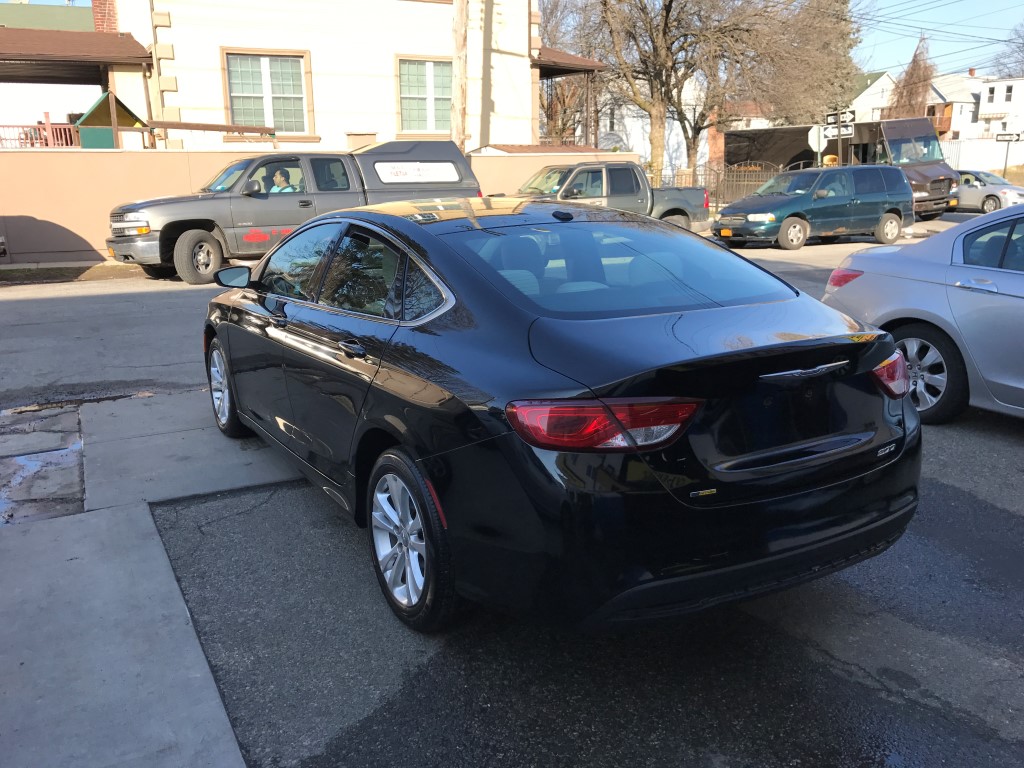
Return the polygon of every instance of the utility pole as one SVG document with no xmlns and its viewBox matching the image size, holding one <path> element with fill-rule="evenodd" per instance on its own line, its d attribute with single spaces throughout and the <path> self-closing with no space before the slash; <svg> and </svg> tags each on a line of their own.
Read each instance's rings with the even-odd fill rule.
<svg viewBox="0 0 1024 768">
<path fill-rule="evenodd" d="M 451 113 L 451 138 L 461 152 L 465 152 L 466 134 L 467 68 L 467 37 L 469 0 L 454 0 L 453 38 L 455 55 L 453 63 Z"/>
</svg>

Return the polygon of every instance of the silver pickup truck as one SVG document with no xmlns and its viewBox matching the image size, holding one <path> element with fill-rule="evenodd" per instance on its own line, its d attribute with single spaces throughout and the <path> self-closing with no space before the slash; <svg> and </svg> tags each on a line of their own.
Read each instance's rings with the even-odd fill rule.
<svg viewBox="0 0 1024 768">
<path fill-rule="evenodd" d="M 139 265 L 150 277 L 167 277 L 176 273 L 190 284 L 210 283 L 227 258 L 258 258 L 305 221 L 324 212 L 387 201 L 480 196 L 480 187 L 465 157 L 451 141 L 395 141 L 370 146 L 345 153 L 272 154 L 236 160 L 221 171 L 196 194 L 135 202 L 118 206 L 110 212 L 111 237 L 106 240 L 109 256 L 120 262 Z"/>
<path fill-rule="evenodd" d="M 516 196 L 526 196 L 544 199 L 572 200 L 577 202 L 645 214 L 694 231 L 701 231 L 709 228 L 709 200 L 707 191 L 704 187 L 652 188 L 641 168 L 633 162 L 607 162 L 593 161 L 570 165 L 547 166 L 539 171 L 521 186 Z"/>
</svg>

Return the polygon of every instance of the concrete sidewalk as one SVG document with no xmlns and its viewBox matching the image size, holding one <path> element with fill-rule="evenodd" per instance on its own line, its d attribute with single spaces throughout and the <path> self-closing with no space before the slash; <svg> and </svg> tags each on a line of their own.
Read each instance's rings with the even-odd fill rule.
<svg viewBox="0 0 1024 768">
<path fill-rule="evenodd" d="M 207 391 L 86 404 L 80 408 L 82 450 L 84 454 L 84 512 L 50 519 L 33 518 L 0 527 L 0 724 L 0 765 L 12 768 L 131 766 L 135 768 L 232 767 L 245 765 L 147 502 L 206 494 L 297 478 L 300 474 L 278 454 L 256 439 L 235 441 L 223 437 L 214 425 Z M 39 424 L 51 424 L 54 418 L 41 410 Z"/>
</svg>

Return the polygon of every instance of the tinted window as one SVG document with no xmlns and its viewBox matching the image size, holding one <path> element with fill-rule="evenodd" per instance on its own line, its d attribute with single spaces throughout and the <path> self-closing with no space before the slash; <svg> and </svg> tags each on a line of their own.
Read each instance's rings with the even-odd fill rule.
<svg viewBox="0 0 1024 768">
<path fill-rule="evenodd" d="M 862 194 L 885 193 L 885 187 L 881 173 L 878 169 L 856 169 L 852 171 L 854 181 L 855 191 L 858 194 Z"/>
<path fill-rule="evenodd" d="M 312 227 L 297 234 L 286 241 L 274 252 L 264 271 L 260 283 L 264 290 L 284 297 L 311 301 L 317 289 L 312 282 L 318 264 L 329 251 L 338 231 L 337 225 L 328 224 Z"/>
<path fill-rule="evenodd" d="M 604 196 L 603 181 L 603 171 L 598 169 L 583 171 L 574 176 L 569 185 L 567 195 L 586 198 Z"/>
<path fill-rule="evenodd" d="M 687 310 L 779 300 L 792 297 L 794 292 L 779 280 L 741 258 L 702 239 L 657 222 L 572 222 L 553 226 L 525 226 L 454 233 L 442 238 L 482 271 L 500 291 L 514 301 L 548 316 L 592 318 Z"/>
<path fill-rule="evenodd" d="M 320 191 L 342 191 L 350 189 L 349 179 L 343 161 L 339 158 L 314 158 L 310 160 L 317 187 Z"/>
<path fill-rule="evenodd" d="M 341 241 L 327 270 L 319 301 L 328 306 L 376 316 L 397 319 L 397 302 L 392 291 L 402 259 L 399 253 L 389 245 L 369 233 L 353 229 Z"/>
<path fill-rule="evenodd" d="M 964 263 L 970 265 L 991 268 L 999 268 L 1003 262 L 1004 256 L 1008 256 L 1011 264 L 1015 264 L 1018 260 L 1018 249 L 1022 246 L 1021 237 L 1024 231 L 1018 232 L 1016 237 L 1011 236 L 1014 229 L 1014 221 L 1009 221 L 971 233 L 964 238 Z"/>
<path fill-rule="evenodd" d="M 405 277 L 403 307 L 403 319 L 407 321 L 419 319 L 440 307 L 444 302 L 444 298 L 440 289 L 414 261 L 410 259 L 407 263 L 407 268 Z"/>
<path fill-rule="evenodd" d="M 882 168 L 878 169 L 882 175 L 887 192 L 909 192 L 909 183 L 901 170 L 894 168 Z"/>
<path fill-rule="evenodd" d="M 639 190 L 636 177 L 631 168 L 611 168 L 607 170 L 609 182 L 609 195 L 630 195 L 637 194 Z"/>
</svg>

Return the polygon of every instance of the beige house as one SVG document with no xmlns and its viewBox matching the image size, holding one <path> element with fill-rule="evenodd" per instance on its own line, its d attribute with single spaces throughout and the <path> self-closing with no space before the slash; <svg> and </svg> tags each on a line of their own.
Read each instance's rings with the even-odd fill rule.
<svg viewBox="0 0 1024 768">
<path fill-rule="evenodd" d="M 287 4 L 272 0 L 92 0 L 97 30 L 127 32 L 153 53 L 153 69 L 146 94 L 137 81 L 116 83 L 118 97 L 137 114 L 147 114 L 147 97 L 154 121 L 209 125 L 273 126 L 278 144 L 297 145 L 307 149 L 342 149 L 388 139 L 449 138 L 454 52 L 454 7 L 450 0 L 290 0 Z M 469 0 L 467 43 L 467 79 L 466 150 L 494 143 L 531 143 L 536 141 L 538 76 L 531 64 L 531 52 L 539 48 L 537 0 Z M 239 142 L 270 148 L 266 137 L 211 131 L 166 129 L 157 145 L 168 148 L 223 149 Z"/>
</svg>

